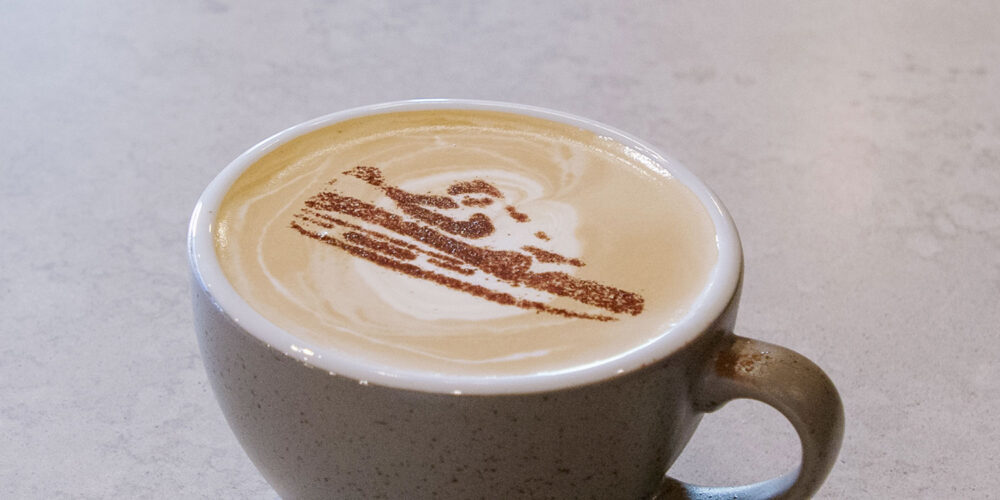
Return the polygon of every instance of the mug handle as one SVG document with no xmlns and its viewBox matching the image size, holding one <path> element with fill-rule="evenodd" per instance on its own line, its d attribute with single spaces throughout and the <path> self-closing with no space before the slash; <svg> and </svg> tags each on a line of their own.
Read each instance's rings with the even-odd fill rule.
<svg viewBox="0 0 1000 500">
<path fill-rule="evenodd" d="M 816 492 L 834 465 L 842 440 L 844 425 L 844 414 L 841 400 L 832 382 L 820 368 L 803 356 L 789 349 L 736 335 L 727 335 L 710 359 L 703 375 L 693 390 L 694 409 L 704 412 L 714 411 L 732 399 L 747 398 L 763 402 L 775 408 L 791 422 L 801 441 L 802 459 L 799 467 L 779 477 L 751 485 L 732 487 L 711 487 L 690 485 L 667 476 L 655 499 L 684 499 L 699 500 L 780 498 L 785 499 L 808 498 Z"/>
</svg>

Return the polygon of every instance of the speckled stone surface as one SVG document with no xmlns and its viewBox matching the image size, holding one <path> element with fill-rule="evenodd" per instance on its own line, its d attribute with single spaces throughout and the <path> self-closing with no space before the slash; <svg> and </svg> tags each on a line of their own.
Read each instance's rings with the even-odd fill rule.
<svg viewBox="0 0 1000 500">
<path fill-rule="evenodd" d="M 848 420 L 840 460 L 817 498 L 984 498 L 1000 492 L 1000 339 L 1000 51 L 1000 3 L 980 2 L 538 2 L 235 2 L 208 0 L 168 2 L 0 2 L 0 443 L 0 498 L 276 498 L 238 445 L 209 389 L 192 327 L 184 242 L 187 219 L 202 187 L 233 157 L 270 133 L 321 114 L 362 104 L 416 97 L 465 97 L 523 102 L 585 115 L 640 136 L 683 162 L 721 195 L 741 229 L 747 265 L 737 332 L 795 349 L 819 363 L 839 386 Z M 739 483 L 776 475 L 796 462 L 799 446 L 787 422 L 761 404 L 736 402 L 705 418 L 671 474 L 698 483 Z"/>
</svg>

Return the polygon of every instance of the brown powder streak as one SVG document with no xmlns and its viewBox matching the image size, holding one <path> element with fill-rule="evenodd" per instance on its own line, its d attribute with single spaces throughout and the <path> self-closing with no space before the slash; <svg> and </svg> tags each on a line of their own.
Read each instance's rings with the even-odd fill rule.
<svg viewBox="0 0 1000 500">
<path fill-rule="evenodd" d="M 454 266 L 461 266 L 465 263 L 460 260 L 450 256 L 436 252 L 426 250 L 422 250 L 422 253 L 426 255 L 430 258 L 433 258 Z"/>
<path fill-rule="evenodd" d="M 502 279 L 515 280 L 526 273 L 531 265 L 531 257 L 517 252 L 492 250 L 474 246 L 443 234 L 419 223 L 408 221 L 397 215 L 357 199 L 330 192 L 322 192 L 305 202 L 306 206 L 315 210 L 322 210 L 350 215 L 405 236 L 409 236 L 438 250 Z"/>
<path fill-rule="evenodd" d="M 418 205 L 431 206 L 441 209 L 452 209 L 460 207 L 454 200 L 446 196 L 419 194 L 411 193 L 396 187 L 389 186 L 383 189 L 387 196 L 401 205 Z"/>
<path fill-rule="evenodd" d="M 393 186 L 385 186 L 384 179 L 381 170 L 376 167 L 366 166 L 357 166 L 352 169 L 343 172 L 344 175 L 350 175 L 359 179 L 373 186 L 381 187 L 387 196 L 400 204 L 413 205 L 424 205 L 442 209 L 452 209 L 460 207 L 456 202 L 447 196 L 414 194 Z"/>
<path fill-rule="evenodd" d="M 370 236 L 385 240 L 399 246 L 418 251 L 423 251 L 420 247 L 411 243 L 385 235 L 381 233 L 363 227 L 313 210 L 303 209 L 302 212 L 314 217 L 320 218 L 326 221 L 360 232 L 362 232 Z M 332 225 L 323 227 L 334 227 Z"/>
<path fill-rule="evenodd" d="M 347 242 L 326 235 L 322 236 L 309 232 L 293 220 L 292 227 L 307 236 L 343 249 L 353 255 L 419 278 L 425 279 L 496 302 L 565 316 L 610 321 L 615 317 L 574 312 L 523 299 L 429 271 L 401 260 L 414 260 L 418 254 L 426 255 L 431 264 L 467 275 L 476 271 L 462 266 L 468 265 L 503 280 L 512 286 L 522 285 L 616 313 L 640 314 L 644 307 L 644 300 L 640 295 L 559 272 L 536 273 L 531 271 L 532 261 L 564 263 L 576 266 L 585 265 L 578 259 L 572 259 L 531 246 L 521 247 L 532 254 L 478 247 L 448 236 L 434 229 L 355 198 L 325 190 L 308 199 L 302 212 L 296 218 L 328 228 L 336 224 L 356 230 L 343 235 Z M 378 168 L 359 166 L 345 172 L 382 189 L 404 213 L 453 235 L 477 238 L 493 233 L 494 228 L 489 218 L 478 212 L 465 221 L 458 221 L 418 206 L 424 204 L 444 208 L 455 201 L 443 196 L 417 195 L 386 185 Z M 324 212 L 333 212 L 351 216 L 400 235 L 409 237 L 442 253 L 437 253 L 330 216 Z M 497 189 L 483 180 L 456 183 L 449 187 L 450 195 L 480 192 L 503 198 Z M 508 205 L 506 211 L 518 222 L 528 222 L 531 218 Z M 549 236 L 540 230 L 534 236 L 547 240 Z"/>
<path fill-rule="evenodd" d="M 333 228 L 333 225 L 321 222 L 314 219 L 315 218 L 320 218 L 331 223 L 346 227 L 373 237 L 387 241 L 395 245 L 409 249 L 421 254 L 427 255 L 455 266 L 462 266 L 464 262 L 451 256 L 425 249 L 419 246 L 363 227 L 313 210 L 303 209 L 302 212 L 312 216 L 313 219 L 296 214 L 295 217 L 312 222 L 326 228 Z"/>
<path fill-rule="evenodd" d="M 530 287 L 557 295 L 572 298 L 582 303 L 602 308 L 617 313 L 627 313 L 633 316 L 641 313 L 644 307 L 644 300 L 640 295 L 615 288 L 593 281 L 580 279 L 561 272 L 547 272 L 543 273 L 534 273 L 525 279 L 525 284 Z"/>
<path fill-rule="evenodd" d="M 533 234 L 538 238 L 549 242 L 550 238 L 546 233 L 542 231 L 537 232 Z"/>
<path fill-rule="evenodd" d="M 374 186 L 381 187 L 384 193 L 395 202 L 403 212 L 413 217 L 435 226 L 451 234 L 476 239 L 484 237 L 493 233 L 495 229 L 490 219 L 483 214 L 479 213 L 474 214 L 464 221 L 454 219 L 422 207 L 429 206 L 440 209 L 452 209 L 460 206 L 450 197 L 426 194 L 417 194 L 406 191 L 397 187 L 384 185 L 384 179 L 379 169 L 375 167 L 358 166 L 353 169 L 344 172 L 345 175 L 351 175 Z M 497 189 L 481 181 L 477 181 L 492 189 Z M 474 189 L 480 189 L 478 183 Z"/>
<path fill-rule="evenodd" d="M 468 196 L 462 199 L 462 204 L 466 206 L 477 207 L 482 207 L 491 205 L 495 201 L 491 198 L 486 197 L 482 198 L 473 198 Z"/>
<path fill-rule="evenodd" d="M 306 206 L 315 210 L 323 210 L 350 215 L 400 234 L 411 237 L 496 277 L 514 284 L 523 283 L 532 288 L 562 296 L 569 297 L 585 304 L 597 306 L 616 313 L 626 312 L 633 315 L 639 314 L 643 308 L 643 300 L 641 296 L 592 281 L 582 280 L 563 273 L 532 273 L 530 269 L 532 258 L 528 255 L 511 251 L 493 250 L 477 247 L 444 235 L 426 226 L 408 220 L 355 198 L 324 191 L 305 202 Z"/>
<path fill-rule="evenodd" d="M 326 229 L 334 229 L 335 225 L 325 221 L 321 220 L 316 220 L 315 218 L 300 214 L 296 214 L 294 217 L 301 220 L 317 225 Z"/>
<path fill-rule="evenodd" d="M 384 179 L 382 175 L 381 170 L 376 167 L 364 166 L 359 165 L 342 173 L 344 174 L 353 176 L 374 186 L 382 186 Z"/>
<path fill-rule="evenodd" d="M 366 229 L 359 225 L 350 223 L 341 219 L 336 218 L 317 211 L 306 209 L 302 209 L 302 213 L 314 218 L 318 218 L 329 223 L 333 223 L 329 227 L 333 227 L 334 224 L 362 232 L 371 233 L 372 236 L 378 236 L 388 239 L 394 243 L 408 248 L 416 246 L 402 240 L 396 240 L 367 229 Z M 313 222 L 319 224 L 318 220 Z M 296 217 L 301 217 L 301 215 L 296 215 Z"/>
<path fill-rule="evenodd" d="M 424 208 L 412 204 L 398 203 L 399 208 L 405 213 L 413 217 L 433 225 L 451 234 L 476 239 L 484 237 L 493 233 L 495 229 L 490 219 L 482 213 L 476 213 L 470 216 L 468 220 L 462 221 L 453 219 Z"/>
<path fill-rule="evenodd" d="M 473 269 L 464 268 L 460 266 L 453 265 L 447 262 L 442 261 L 435 258 L 429 258 L 427 261 L 442 268 L 448 269 L 465 275 L 471 275 L 475 273 L 475 270 Z"/>
<path fill-rule="evenodd" d="M 414 260 L 418 256 L 414 252 L 393 243 L 391 238 L 384 237 L 378 233 L 361 228 L 358 226 L 334 219 L 335 221 L 344 222 L 344 226 L 352 226 L 357 227 L 360 232 L 356 231 L 344 232 L 343 237 L 350 242 L 405 260 Z M 295 217 L 305 222 L 317 225 L 325 229 L 333 229 L 336 225 L 326 221 L 300 214 L 296 214 Z M 317 239 L 321 239 L 331 238 L 327 233 L 317 235 Z M 377 241 L 369 237 L 368 234 L 389 240 Z M 419 247 L 401 242 L 408 246 L 412 246 L 419 251 Z"/>
<path fill-rule="evenodd" d="M 324 243 L 340 248 L 357 257 L 366 259 L 378 265 L 395 270 L 414 277 L 430 281 L 476 296 L 505 305 L 510 305 L 573 318 L 592 319 L 602 321 L 610 321 L 616 319 L 608 316 L 580 313 L 550 306 L 537 302 L 517 299 L 509 294 L 491 290 L 485 287 L 462 281 L 458 279 L 422 269 L 415 265 L 390 258 L 360 246 L 354 245 L 331 237 L 323 238 L 307 230 L 293 220 L 291 227 L 303 235 Z"/>
<path fill-rule="evenodd" d="M 568 258 L 556 253 L 547 251 L 533 246 L 523 246 L 522 249 L 527 251 L 533 255 L 540 262 L 547 263 L 568 264 L 579 267 L 583 267 L 585 264 L 580 260 L 576 258 Z"/>
<path fill-rule="evenodd" d="M 518 212 L 515 207 L 509 205 L 505 207 L 507 212 L 514 220 L 520 223 L 525 223 L 530 221 L 530 217 L 528 215 Z"/>
<path fill-rule="evenodd" d="M 375 240 L 363 234 L 351 231 L 343 234 L 343 238 L 348 242 L 363 246 L 387 255 L 403 260 L 415 260 L 417 256 L 412 251 L 402 248 L 397 247 L 387 242 Z"/>
<path fill-rule="evenodd" d="M 448 187 L 447 191 L 450 195 L 469 194 L 486 194 L 498 198 L 503 198 L 503 194 L 494 186 L 483 180 L 478 179 L 470 181 L 457 182 Z"/>
</svg>

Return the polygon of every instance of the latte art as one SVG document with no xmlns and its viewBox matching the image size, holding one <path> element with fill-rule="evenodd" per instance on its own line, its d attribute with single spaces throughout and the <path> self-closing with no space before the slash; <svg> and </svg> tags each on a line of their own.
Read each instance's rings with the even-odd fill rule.
<svg viewBox="0 0 1000 500">
<path fill-rule="evenodd" d="M 532 271 L 535 262 L 583 267 L 582 261 L 529 245 L 522 246 L 520 250 L 495 250 L 489 245 L 478 246 L 465 241 L 483 239 L 496 233 L 491 218 L 478 211 L 463 219 L 454 219 L 441 211 L 458 211 L 460 205 L 449 196 L 429 194 L 421 195 L 387 184 L 377 167 L 359 166 L 342 174 L 355 177 L 380 190 L 380 194 L 393 200 L 401 213 L 396 213 L 357 198 L 337 193 L 336 178 L 329 182 L 335 189 L 322 191 L 307 200 L 289 227 L 303 235 L 389 269 L 504 305 L 570 317 L 607 321 L 616 319 L 606 314 L 560 308 L 547 305 L 551 300 L 535 300 L 505 291 L 520 287 L 570 299 L 612 313 L 640 314 L 644 305 L 641 296 L 592 281 L 578 279 L 564 271 Z M 449 194 L 475 193 L 487 196 L 477 198 L 465 197 L 462 204 L 480 207 L 492 205 L 505 197 L 498 188 L 481 179 L 454 182 L 446 189 Z M 531 219 L 511 205 L 506 205 L 507 216 L 520 223 L 527 223 Z M 517 238 L 497 239 L 496 244 L 517 242 Z M 369 229 L 358 224 L 374 226 L 379 229 Z"/>
<path fill-rule="evenodd" d="M 261 158 L 236 180 L 219 208 L 215 230 L 217 254 L 225 274 L 241 296 L 264 317 L 311 345 L 325 346 L 388 366 L 444 374 L 499 376 L 561 371 L 609 361 L 664 335 L 688 312 L 706 285 L 717 256 L 713 223 L 695 195 L 649 159 L 615 141 L 560 123 L 513 114 L 479 111 L 442 110 L 389 113 L 341 122 L 294 139 Z"/>
</svg>

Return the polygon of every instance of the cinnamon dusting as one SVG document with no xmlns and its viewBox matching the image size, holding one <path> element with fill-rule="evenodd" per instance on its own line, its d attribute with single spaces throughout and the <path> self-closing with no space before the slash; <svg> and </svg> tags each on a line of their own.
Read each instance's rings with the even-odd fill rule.
<svg viewBox="0 0 1000 500">
<path fill-rule="evenodd" d="M 381 186 L 384 180 L 380 171 L 377 167 L 363 166 L 359 165 L 342 173 L 346 175 L 351 175 L 360 179 L 374 186 Z M 329 183 L 332 184 L 334 180 Z"/>
<path fill-rule="evenodd" d="M 508 205 L 505 209 L 512 218 L 516 221 L 520 223 L 525 223 L 531 221 L 528 215 L 518 212 L 515 207 Z"/>
<path fill-rule="evenodd" d="M 404 260 L 415 260 L 417 256 L 412 251 L 398 247 L 390 243 L 375 240 L 363 234 L 351 231 L 343 234 L 344 239 L 349 242 L 374 250 L 392 257 Z"/>
<path fill-rule="evenodd" d="M 472 206 L 479 207 L 488 206 L 492 204 L 494 200 L 488 197 L 480 198 L 474 198 L 467 196 L 462 199 L 462 204 L 466 206 Z"/>
<path fill-rule="evenodd" d="M 574 266 L 581 267 L 585 265 L 582 261 L 576 258 L 568 258 L 556 253 L 547 251 L 533 246 L 523 246 L 522 249 L 529 252 L 540 262 L 548 263 L 569 264 Z"/>
<path fill-rule="evenodd" d="M 429 258 L 428 261 L 429 262 L 443 268 L 447 269 L 466 275 L 471 275 L 475 273 L 475 269 L 464 268 L 459 265 L 455 265 L 448 262 L 444 261 L 434 258 Z"/>
<path fill-rule="evenodd" d="M 447 188 L 447 192 L 452 195 L 465 194 L 486 194 L 498 198 L 503 198 L 502 193 L 494 186 L 480 179 L 470 181 L 456 182 Z"/>
<path fill-rule="evenodd" d="M 381 171 L 375 167 L 365 166 L 358 166 L 342 173 L 356 177 L 375 187 L 381 187 L 384 193 L 391 199 L 396 202 L 398 207 L 406 214 L 438 227 L 449 233 L 470 238 L 479 238 L 487 236 L 493 233 L 494 227 L 491 220 L 481 213 L 473 214 L 468 220 L 458 221 L 422 207 L 429 206 L 441 209 L 449 209 L 458 208 L 458 204 L 452 199 L 446 196 L 414 194 L 393 186 L 385 186 Z M 488 189 L 480 187 L 479 183 L 493 190 L 497 189 L 483 181 L 472 181 L 476 189 Z"/>
<path fill-rule="evenodd" d="M 300 213 L 293 216 L 329 229 L 334 228 L 334 224 L 355 230 L 376 238 L 384 240 L 401 247 L 419 251 L 439 260 L 450 264 L 453 266 L 461 266 L 463 262 L 452 257 L 439 253 L 422 249 L 418 246 L 408 242 L 368 229 L 362 227 L 331 216 L 307 209 L 302 209 Z"/>
<path fill-rule="evenodd" d="M 640 295 L 562 272 L 535 272 L 531 270 L 533 262 L 564 264 L 580 267 L 585 266 L 582 261 L 532 246 L 521 247 L 527 253 L 476 246 L 464 240 L 481 238 L 495 232 L 492 222 L 485 214 L 475 213 L 466 220 L 457 220 L 424 207 L 446 210 L 459 206 L 449 196 L 414 194 L 388 184 L 377 167 L 359 166 L 344 172 L 382 190 L 394 202 L 402 215 L 332 190 L 325 190 L 309 198 L 289 226 L 301 234 L 387 268 L 498 303 L 568 317 L 608 321 L 618 319 L 610 315 L 575 311 L 525 299 L 456 278 L 421 266 L 423 262 L 467 277 L 480 272 L 490 275 L 514 287 L 523 286 L 569 299 L 613 313 L 635 315 L 643 312 L 644 300 Z M 450 195 L 477 193 L 503 198 L 502 194 L 494 185 L 478 180 L 453 183 L 447 190 Z M 399 237 L 393 237 L 334 216 L 333 213 L 355 218 L 371 227 L 377 227 Z M 507 205 L 506 212 L 518 222 L 530 222 L 530 217 Z M 335 232 L 309 230 L 309 224 L 328 230 L 342 228 Z M 550 239 L 543 231 L 537 231 L 534 236 L 544 240 Z"/>
</svg>

